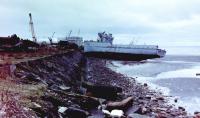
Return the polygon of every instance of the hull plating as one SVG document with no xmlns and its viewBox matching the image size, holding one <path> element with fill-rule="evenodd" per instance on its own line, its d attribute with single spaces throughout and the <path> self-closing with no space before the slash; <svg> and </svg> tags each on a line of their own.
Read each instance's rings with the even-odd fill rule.
<svg viewBox="0 0 200 118">
<path fill-rule="evenodd" d="M 84 52 L 86 56 L 92 57 L 103 58 L 119 60 L 130 60 L 137 61 L 149 59 L 156 58 L 164 57 L 167 51 L 159 49 L 158 46 L 150 45 L 136 45 L 132 46 L 124 45 L 111 45 L 110 43 L 92 42 L 85 42 L 84 45 Z"/>
<path fill-rule="evenodd" d="M 153 55 L 139 54 L 134 54 L 124 53 L 120 53 L 104 52 L 85 52 L 85 55 L 88 57 L 102 58 L 106 59 L 119 60 L 135 61 L 139 61 L 149 59 L 155 58 L 159 58 L 161 57 L 157 55 Z"/>
</svg>

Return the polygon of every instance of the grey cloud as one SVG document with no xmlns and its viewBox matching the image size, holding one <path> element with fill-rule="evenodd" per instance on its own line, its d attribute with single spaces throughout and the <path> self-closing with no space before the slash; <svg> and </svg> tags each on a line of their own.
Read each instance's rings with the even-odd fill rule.
<svg viewBox="0 0 200 118">
<path fill-rule="evenodd" d="M 198 33 L 199 31 L 198 27 L 199 27 L 197 20 L 195 20 L 193 16 L 196 15 L 196 16 L 200 15 L 200 7 L 199 9 L 200 1 L 198 0 L 130 0 L 88 0 L 29 0 L 1 0 L 0 5 L 0 15 L 3 16 L 0 20 L 0 35 L 9 35 L 13 33 L 16 33 L 22 37 L 30 38 L 31 36 L 28 23 L 29 22 L 28 13 L 30 12 L 32 13 L 36 32 L 38 37 L 46 37 L 50 35 L 55 31 L 58 37 L 66 35 L 68 31 L 72 29 L 76 33 L 80 28 L 81 32 L 81 35 L 88 37 L 96 37 L 96 32 L 106 30 L 113 33 L 117 35 L 124 34 L 135 35 L 139 36 L 145 40 L 145 39 L 162 41 L 172 39 L 191 39 L 195 37 L 199 37 Z M 184 20 L 183 24 L 179 24 L 183 22 Z M 198 40 L 197 38 L 194 40 Z"/>
</svg>

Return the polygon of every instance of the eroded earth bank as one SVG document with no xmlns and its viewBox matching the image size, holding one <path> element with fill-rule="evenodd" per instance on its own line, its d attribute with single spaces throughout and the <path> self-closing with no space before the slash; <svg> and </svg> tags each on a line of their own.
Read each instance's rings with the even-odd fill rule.
<svg viewBox="0 0 200 118">
<path fill-rule="evenodd" d="M 134 78 L 127 77 L 121 74 L 117 73 L 106 67 L 106 61 L 92 58 L 86 58 L 80 51 L 70 51 L 63 54 L 59 54 L 38 59 L 18 63 L 14 65 L 2 65 L 2 68 L 9 67 L 11 72 L 7 78 L 3 78 L 0 82 L 0 90 L 1 88 L 0 97 L 1 102 L 0 106 L 1 108 L 0 117 L 17 117 L 28 118 L 32 117 L 63 118 L 83 118 L 88 117 L 92 118 L 115 117 L 117 116 L 134 118 L 153 117 L 161 118 L 188 117 L 185 109 L 181 107 L 176 110 L 173 106 L 166 103 L 165 97 L 160 93 L 150 90 L 149 89 L 147 84 L 142 85 L 136 82 Z"/>
</svg>

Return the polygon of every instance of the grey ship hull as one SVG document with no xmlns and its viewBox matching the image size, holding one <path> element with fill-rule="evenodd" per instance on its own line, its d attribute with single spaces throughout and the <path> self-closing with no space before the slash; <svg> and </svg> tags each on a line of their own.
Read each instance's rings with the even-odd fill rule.
<svg viewBox="0 0 200 118">
<path fill-rule="evenodd" d="M 144 54 L 138 54 L 122 53 L 106 52 L 85 52 L 85 54 L 87 57 L 91 57 L 100 58 L 114 60 L 120 60 L 135 61 L 140 61 L 148 59 L 159 58 L 161 57 L 158 55 L 154 55 L 150 54 L 152 55 Z"/>
<path fill-rule="evenodd" d="M 121 60 L 126 60 L 139 61 L 148 59 L 164 57 L 166 53 L 166 51 L 158 48 L 158 46 L 152 45 L 131 45 L 133 46 L 125 45 L 113 45 L 109 43 L 99 42 L 94 42 L 86 41 L 88 42 L 84 42 L 84 52 L 86 56 L 91 57 L 104 58 L 108 59 Z"/>
</svg>

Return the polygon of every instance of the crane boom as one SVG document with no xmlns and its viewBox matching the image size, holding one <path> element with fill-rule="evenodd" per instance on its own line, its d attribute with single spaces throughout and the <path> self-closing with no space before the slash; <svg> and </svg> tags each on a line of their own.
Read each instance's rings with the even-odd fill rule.
<svg viewBox="0 0 200 118">
<path fill-rule="evenodd" d="M 52 43 L 55 32 L 53 32 L 52 36 L 47 38 L 49 39 L 51 46 L 53 43 L 53 41 Z"/>
<path fill-rule="evenodd" d="M 37 42 L 37 39 L 35 34 L 33 22 L 31 13 L 29 13 L 30 22 L 29 23 L 32 35 L 33 41 L 36 42 Z"/>
<path fill-rule="evenodd" d="M 72 30 L 70 30 L 68 36 L 69 38 L 72 32 Z"/>
<path fill-rule="evenodd" d="M 55 33 L 54 31 L 51 38 L 53 38 Z"/>
</svg>

